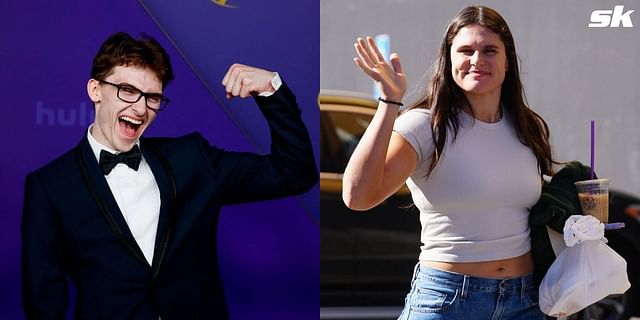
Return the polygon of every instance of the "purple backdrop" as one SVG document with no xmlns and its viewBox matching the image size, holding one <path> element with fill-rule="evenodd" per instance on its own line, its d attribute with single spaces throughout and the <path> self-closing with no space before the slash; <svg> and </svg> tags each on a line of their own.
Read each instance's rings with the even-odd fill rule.
<svg viewBox="0 0 640 320">
<path fill-rule="evenodd" d="M 137 36 L 141 31 L 154 36 L 169 51 L 177 78 L 165 91 L 172 101 L 167 110 L 159 116 L 146 135 L 177 136 L 197 130 L 203 133 L 211 143 L 230 150 L 265 152 L 269 151 L 268 129 L 252 100 L 226 100 L 219 83 L 229 64 L 239 62 L 278 71 L 297 96 L 314 144 L 314 151 L 318 160 L 318 110 L 316 100 L 319 84 L 319 1 L 280 1 L 236 0 L 220 1 L 198 0 L 168 1 L 75 1 L 55 2 L 39 0 L 35 1 L 3 1 L 0 5 L 0 62 L 0 90 L 2 94 L 4 122 L 0 129 L 0 144 L 3 150 L 0 159 L 0 259 L 0 316 L 4 319 L 21 319 L 20 282 L 20 224 L 24 178 L 27 173 L 45 164 L 77 143 L 93 119 L 93 108 L 85 93 L 93 56 L 107 36 L 118 31 L 125 31 Z M 319 307 L 319 211 L 318 186 L 314 190 L 295 198 L 226 207 L 222 213 L 219 232 L 219 251 L 222 274 L 232 319 L 317 319 Z"/>
</svg>

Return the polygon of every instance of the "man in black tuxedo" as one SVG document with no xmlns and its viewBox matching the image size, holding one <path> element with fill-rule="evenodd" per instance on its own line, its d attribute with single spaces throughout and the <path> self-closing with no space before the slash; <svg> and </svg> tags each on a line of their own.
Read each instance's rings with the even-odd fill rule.
<svg viewBox="0 0 640 320">
<path fill-rule="evenodd" d="M 142 134 L 169 101 L 161 93 L 173 76 L 168 54 L 154 39 L 146 36 L 135 39 L 124 33 L 117 33 L 106 40 L 95 57 L 87 91 L 95 106 L 95 121 L 75 148 L 27 176 L 26 181 L 22 228 L 22 267 L 24 308 L 27 319 L 63 319 L 68 302 L 67 276 L 77 289 L 76 319 L 223 319 L 228 318 L 219 274 L 216 250 L 216 229 L 221 205 L 282 197 L 303 193 L 314 185 L 318 178 L 310 140 L 294 96 L 276 73 L 238 64 L 232 66 L 222 80 L 228 98 L 253 96 L 269 124 L 272 142 L 270 155 L 223 151 L 211 145 L 198 133 L 176 138 L 143 138 Z"/>
</svg>

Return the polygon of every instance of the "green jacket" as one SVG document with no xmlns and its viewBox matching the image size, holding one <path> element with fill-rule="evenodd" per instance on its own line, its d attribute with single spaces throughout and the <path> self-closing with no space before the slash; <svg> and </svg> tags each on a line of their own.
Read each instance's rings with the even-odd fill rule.
<svg viewBox="0 0 640 320">
<path fill-rule="evenodd" d="M 542 193 L 538 202 L 531 208 L 529 220 L 531 231 L 531 250 L 534 262 L 534 281 L 539 285 L 550 266 L 556 258 L 552 247 L 546 227 L 547 226 L 556 231 L 562 233 L 564 225 L 569 216 L 578 214 L 582 215 L 576 188 L 574 183 L 578 181 L 590 179 L 590 168 L 577 161 L 572 161 L 554 175 L 550 183 L 545 183 L 542 188 Z"/>
</svg>

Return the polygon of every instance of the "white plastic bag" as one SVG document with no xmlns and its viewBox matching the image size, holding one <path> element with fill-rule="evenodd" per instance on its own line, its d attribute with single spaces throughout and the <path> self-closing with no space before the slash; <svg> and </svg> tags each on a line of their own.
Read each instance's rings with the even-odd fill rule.
<svg viewBox="0 0 640 320">
<path fill-rule="evenodd" d="M 627 273 L 626 261 L 606 244 L 603 227 L 596 219 L 590 216 L 572 216 L 567 221 L 564 228 L 565 240 L 568 246 L 560 253 L 547 272 L 539 288 L 539 304 L 542 311 L 549 316 L 560 317 L 565 317 L 577 312 L 611 294 L 621 294 L 630 288 Z"/>
</svg>

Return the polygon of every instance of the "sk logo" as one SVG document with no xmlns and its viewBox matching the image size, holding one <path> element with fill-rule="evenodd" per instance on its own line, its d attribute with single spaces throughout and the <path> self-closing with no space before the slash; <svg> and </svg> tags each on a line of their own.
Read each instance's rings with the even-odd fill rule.
<svg viewBox="0 0 640 320">
<path fill-rule="evenodd" d="M 237 6 L 235 6 L 227 4 L 227 0 L 209 0 L 213 3 L 220 6 L 228 8 L 237 8 Z"/>
<path fill-rule="evenodd" d="M 591 13 L 590 22 L 588 25 L 589 28 L 596 27 L 611 27 L 618 28 L 622 23 L 622 27 L 628 28 L 632 28 L 633 24 L 631 18 L 631 14 L 636 10 L 629 10 L 624 12 L 624 5 L 615 5 L 613 10 L 595 10 Z"/>
</svg>

